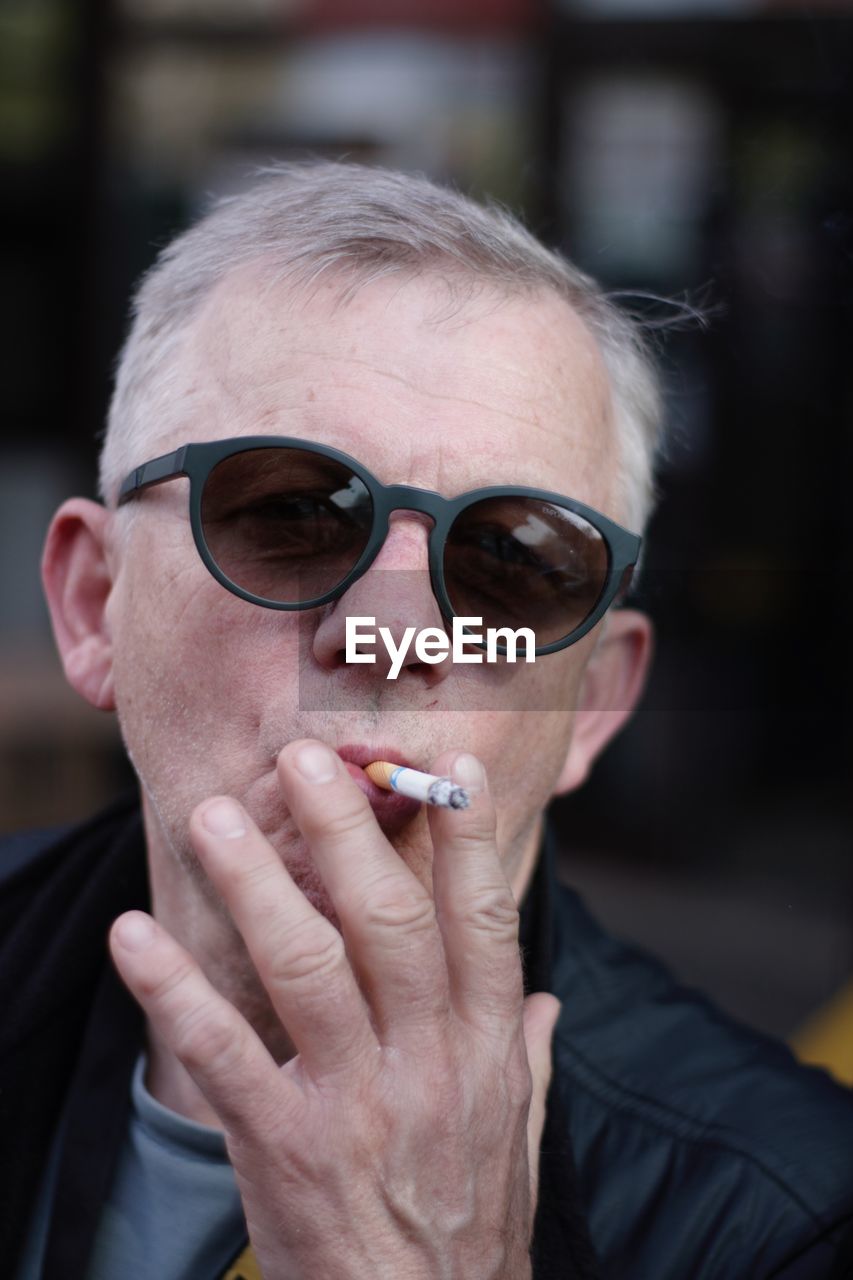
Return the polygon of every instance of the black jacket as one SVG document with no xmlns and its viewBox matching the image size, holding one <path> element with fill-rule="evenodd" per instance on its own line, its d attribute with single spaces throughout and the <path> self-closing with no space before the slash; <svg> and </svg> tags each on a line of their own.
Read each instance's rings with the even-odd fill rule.
<svg viewBox="0 0 853 1280">
<path fill-rule="evenodd" d="M 522 941 L 528 990 L 552 989 L 564 1004 L 554 1043 L 555 1068 L 543 1138 L 534 1251 L 535 1280 L 731 1280 L 814 1280 L 843 1274 L 838 1245 L 853 1217 L 853 1095 L 820 1071 L 800 1067 L 785 1046 L 730 1020 L 697 993 L 679 986 L 658 961 L 603 934 L 575 894 L 555 884 L 552 849 L 548 840 L 522 911 Z M 150 905 L 138 799 L 132 794 L 81 826 L 18 834 L 0 840 L 0 1250 L 10 1277 L 25 1236 L 57 1119 L 67 1098 L 68 1117 L 42 1280 L 81 1280 L 128 1116 L 130 1073 L 143 1039 L 143 1017 L 112 970 L 104 943 L 110 923 L 123 910 Z"/>
</svg>

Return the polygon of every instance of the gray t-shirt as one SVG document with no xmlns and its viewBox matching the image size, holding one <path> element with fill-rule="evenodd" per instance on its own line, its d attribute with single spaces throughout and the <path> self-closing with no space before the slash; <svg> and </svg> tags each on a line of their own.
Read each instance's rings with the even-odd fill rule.
<svg viewBox="0 0 853 1280">
<path fill-rule="evenodd" d="M 221 1131 L 192 1121 L 164 1107 L 151 1096 L 143 1083 L 146 1061 L 144 1052 L 137 1061 L 132 1078 L 132 1102 L 129 1123 L 107 1200 L 96 1233 L 87 1280 L 199 1280 L 218 1280 L 239 1250 L 246 1234 L 243 1210 Z M 39 1280 L 49 1208 L 52 1199 L 61 1130 L 60 1125 L 43 1182 L 16 1280 Z"/>
</svg>

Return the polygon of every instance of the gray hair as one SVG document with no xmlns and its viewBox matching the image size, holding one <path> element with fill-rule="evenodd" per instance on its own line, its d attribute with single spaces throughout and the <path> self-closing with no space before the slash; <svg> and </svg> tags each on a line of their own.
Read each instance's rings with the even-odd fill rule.
<svg viewBox="0 0 853 1280">
<path fill-rule="evenodd" d="M 261 260 L 297 285 L 308 285 L 324 272 L 342 271 L 355 288 L 392 272 L 415 274 L 432 269 L 452 269 L 464 279 L 488 281 L 509 292 L 550 289 L 568 302 L 595 337 L 610 381 L 620 457 L 617 498 L 623 522 L 641 532 L 654 504 L 654 465 L 662 440 L 662 395 L 658 373 L 641 323 L 609 298 L 598 284 L 557 252 L 544 247 L 512 214 L 496 204 L 483 205 L 423 177 L 350 163 L 309 161 L 279 164 L 257 171 L 258 181 L 244 193 L 220 198 L 199 222 L 170 242 L 140 281 L 132 303 L 132 324 L 120 354 L 99 464 L 99 494 L 106 505 L 114 507 L 125 472 L 144 459 L 144 444 L 169 417 L 169 404 L 180 372 L 180 342 L 198 309 L 215 286 L 234 268 Z"/>
</svg>

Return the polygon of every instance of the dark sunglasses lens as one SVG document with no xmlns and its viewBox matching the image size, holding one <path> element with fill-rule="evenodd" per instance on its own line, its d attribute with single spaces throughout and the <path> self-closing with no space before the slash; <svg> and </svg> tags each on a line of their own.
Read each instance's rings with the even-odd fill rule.
<svg viewBox="0 0 853 1280">
<path fill-rule="evenodd" d="M 539 647 L 565 638 L 591 615 L 605 586 L 609 567 L 607 544 L 602 534 L 587 520 L 568 509 L 543 500 L 510 496 L 484 499 L 464 509 L 451 526 L 444 554 L 445 584 L 455 614 L 482 618 L 485 627 L 531 627 Z"/>
<path fill-rule="evenodd" d="M 320 597 L 340 584 L 357 563 L 369 540 L 374 509 L 366 485 L 342 463 L 311 451 L 285 447 L 251 449 L 227 457 L 210 471 L 201 500 L 202 525 L 209 552 L 227 578 L 252 594 L 279 603 L 299 604 Z"/>
</svg>

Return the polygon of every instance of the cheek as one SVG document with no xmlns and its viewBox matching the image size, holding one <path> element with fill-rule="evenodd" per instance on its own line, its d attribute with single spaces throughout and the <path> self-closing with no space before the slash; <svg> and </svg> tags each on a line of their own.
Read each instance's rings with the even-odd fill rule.
<svg viewBox="0 0 853 1280">
<path fill-rule="evenodd" d="M 193 806 L 217 791 L 243 797 L 270 761 L 262 762 L 258 742 L 258 727 L 272 682 L 280 698 L 287 671 L 295 671 L 295 642 L 284 626 L 275 631 L 259 609 L 230 595 L 212 580 L 192 571 L 153 581 L 147 592 L 140 581 L 129 582 L 113 618 L 114 673 L 117 713 L 127 751 L 143 786 L 163 813 L 185 821 Z"/>
<path fill-rule="evenodd" d="M 562 710 L 549 711 L 538 710 L 495 713 L 488 716 L 478 728 L 479 744 L 470 743 L 485 762 L 498 819 L 498 842 L 508 864 L 512 863 L 531 827 L 551 798 L 567 754 L 573 725 L 573 713 Z"/>
<path fill-rule="evenodd" d="M 533 710 L 508 714 L 500 750 L 492 761 L 491 772 L 500 788 L 498 803 L 534 813 L 542 807 L 542 797 L 550 797 L 563 764 L 571 735 L 573 716 L 571 712 Z"/>
<path fill-rule="evenodd" d="M 593 643 L 585 640 L 564 651 L 542 656 L 528 668 L 522 668 L 512 706 L 476 717 L 480 753 L 486 764 L 497 811 L 499 843 L 509 866 L 518 854 L 531 829 L 552 796 L 568 753 L 583 674 Z"/>
</svg>

